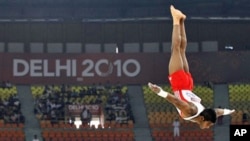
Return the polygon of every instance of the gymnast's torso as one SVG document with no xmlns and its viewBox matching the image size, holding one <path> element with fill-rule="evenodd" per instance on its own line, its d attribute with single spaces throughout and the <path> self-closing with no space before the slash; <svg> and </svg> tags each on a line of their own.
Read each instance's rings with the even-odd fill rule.
<svg viewBox="0 0 250 141">
<path fill-rule="evenodd" d="M 181 110 L 177 108 L 176 108 L 181 117 L 183 117 L 183 119 L 186 120 L 194 121 L 193 120 L 193 119 L 200 115 L 201 112 L 205 109 L 203 105 L 199 102 L 201 102 L 201 99 L 191 91 L 189 90 L 177 90 L 179 91 L 174 91 L 174 95 L 181 100 L 185 102 L 191 103 L 195 106 L 196 106 L 197 111 L 196 114 L 195 114 L 192 116 L 188 117 L 184 117 L 183 116 L 183 114 Z"/>
</svg>

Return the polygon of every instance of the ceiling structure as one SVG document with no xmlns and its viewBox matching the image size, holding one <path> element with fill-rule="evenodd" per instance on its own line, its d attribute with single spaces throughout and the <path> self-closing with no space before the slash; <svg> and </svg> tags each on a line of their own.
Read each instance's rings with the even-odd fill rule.
<svg viewBox="0 0 250 141">
<path fill-rule="evenodd" d="M 95 19 L 107 19 L 130 18 L 141 18 L 164 17 L 170 17 L 169 7 L 172 3 L 174 5 L 188 15 L 188 17 L 248 17 L 250 14 L 250 0 L 183 0 L 118 0 L 34 0 L 0 0 L 0 19 L 53 19 L 72 20 Z"/>
</svg>

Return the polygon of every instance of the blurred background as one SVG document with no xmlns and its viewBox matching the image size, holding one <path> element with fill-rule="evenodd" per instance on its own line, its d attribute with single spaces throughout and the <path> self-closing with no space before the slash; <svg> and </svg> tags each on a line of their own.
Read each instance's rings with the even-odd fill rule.
<svg viewBox="0 0 250 141">
<path fill-rule="evenodd" d="M 0 0 L 0 81 L 2 81 L 0 91 L 0 141 L 35 141 L 36 136 L 40 141 L 201 141 L 230 141 L 230 126 L 237 125 L 249 125 L 250 75 L 249 61 L 250 57 L 250 42 L 249 38 L 250 28 L 250 0 L 109 0 Z M 152 93 L 147 86 L 147 82 L 152 82 L 160 85 L 167 91 L 172 92 L 167 78 L 168 74 L 168 65 L 171 49 L 172 20 L 169 8 L 172 4 L 188 16 L 185 23 L 188 41 L 187 54 L 191 72 L 195 83 L 194 92 L 202 99 L 202 103 L 207 107 L 235 108 L 236 112 L 232 115 L 219 118 L 215 126 L 210 129 L 202 130 L 195 124 L 182 120 L 173 106 L 165 100 Z M 176 118 L 180 123 L 180 137 L 173 136 L 173 122 Z"/>
</svg>

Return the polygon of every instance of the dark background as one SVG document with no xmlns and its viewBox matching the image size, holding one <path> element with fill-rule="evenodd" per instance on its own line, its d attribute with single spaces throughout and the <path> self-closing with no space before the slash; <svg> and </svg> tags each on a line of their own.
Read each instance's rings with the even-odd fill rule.
<svg viewBox="0 0 250 141">
<path fill-rule="evenodd" d="M 147 42 L 157 42 L 161 43 L 166 42 L 171 42 L 172 25 L 172 21 L 168 20 L 162 20 L 158 21 L 147 21 L 105 22 L 31 22 L 0 22 L 0 42 L 8 43 L 9 42 L 19 42 L 26 43 L 27 51 L 29 51 L 27 46 L 31 42 L 39 42 L 46 43 L 57 42 L 64 43 L 68 42 L 91 43 L 98 43 L 102 44 L 107 43 L 116 43 L 120 49 L 121 53 L 123 50 L 123 43 L 129 43 L 138 42 L 142 47 L 142 43 Z M 186 30 L 189 43 L 190 42 L 214 41 L 218 41 L 219 50 L 223 51 L 226 45 L 232 45 L 235 51 L 249 49 L 250 47 L 249 37 L 250 29 L 250 21 L 246 20 L 192 20 L 187 19 L 186 24 Z"/>
<path fill-rule="evenodd" d="M 203 17 L 212 16 L 242 16 L 240 17 L 248 16 L 250 12 L 249 9 L 250 2 L 247 0 L 181 0 L 34 0 L 0 0 L 0 17 L 5 18 L 58 18 L 66 20 L 79 20 L 89 18 L 93 19 L 108 18 L 120 18 L 143 17 L 164 17 L 169 16 L 169 5 L 172 4 L 181 9 L 189 16 L 199 16 Z"/>
</svg>

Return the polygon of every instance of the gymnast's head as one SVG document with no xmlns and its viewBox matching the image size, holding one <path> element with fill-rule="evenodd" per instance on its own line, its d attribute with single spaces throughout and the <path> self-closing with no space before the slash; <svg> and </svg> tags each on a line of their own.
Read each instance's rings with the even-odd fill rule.
<svg viewBox="0 0 250 141">
<path fill-rule="evenodd" d="M 210 108 L 206 108 L 208 109 L 205 109 L 200 113 L 199 118 L 199 124 L 201 129 L 204 129 L 209 128 L 214 125 L 214 122 L 215 124 L 217 118 L 215 110 Z"/>
</svg>

